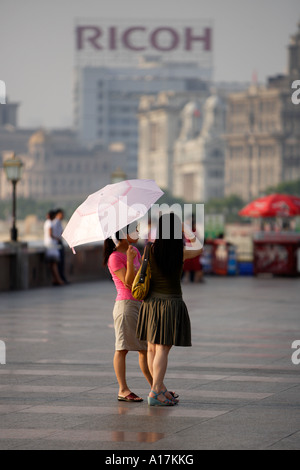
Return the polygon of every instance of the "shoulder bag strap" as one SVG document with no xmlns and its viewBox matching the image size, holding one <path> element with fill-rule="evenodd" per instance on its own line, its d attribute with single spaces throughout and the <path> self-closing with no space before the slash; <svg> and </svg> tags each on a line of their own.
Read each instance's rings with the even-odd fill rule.
<svg viewBox="0 0 300 470">
<path fill-rule="evenodd" d="M 148 242 L 145 248 L 144 253 L 144 258 L 142 264 L 140 275 L 139 282 L 142 283 L 145 281 L 145 277 L 147 269 L 148 262 L 149 260 L 150 250 L 152 243 L 150 242 Z"/>
</svg>

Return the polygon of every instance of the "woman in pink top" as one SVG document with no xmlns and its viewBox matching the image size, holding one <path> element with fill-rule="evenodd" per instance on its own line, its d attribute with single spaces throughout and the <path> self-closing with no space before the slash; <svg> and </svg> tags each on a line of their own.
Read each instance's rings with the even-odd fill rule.
<svg viewBox="0 0 300 470">
<path fill-rule="evenodd" d="M 137 228 L 135 234 L 128 234 L 128 227 L 116 233 L 115 242 L 110 238 L 104 241 L 104 257 L 103 264 L 108 266 L 117 291 L 117 295 L 114 307 L 113 313 L 115 333 L 116 340 L 115 344 L 114 367 L 119 385 L 118 401 L 140 402 L 143 399 L 132 393 L 127 384 L 126 377 L 126 356 L 129 351 L 139 351 L 139 364 L 141 369 L 149 384 L 152 385 L 152 377 L 149 371 L 147 363 L 147 342 L 139 340 L 136 335 L 136 330 L 139 311 L 141 302 L 134 299 L 131 293 L 131 286 L 141 263 L 141 257 L 137 248 L 132 246 L 131 243 L 136 243 L 138 239 Z"/>
</svg>

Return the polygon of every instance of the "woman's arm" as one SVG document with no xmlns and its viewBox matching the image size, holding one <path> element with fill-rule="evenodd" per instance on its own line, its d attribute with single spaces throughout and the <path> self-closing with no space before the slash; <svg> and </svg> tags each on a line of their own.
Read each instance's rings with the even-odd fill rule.
<svg viewBox="0 0 300 470">
<path fill-rule="evenodd" d="M 135 255 L 133 258 L 132 256 L 128 256 L 128 251 L 127 254 L 127 266 L 125 278 L 125 285 L 130 288 L 131 288 L 132 285 L 136 274 L 134 266 L 134 261 L 133 263 L 134 258 L 136 255 L 136 252 L 134 251 L 135 254 Z M 131 247 L 133 250 L 133 247 Z"/>
<path fill-rule="evenodd" d="M 125 281 L 126 273 L 126 268 L 124 268 L 126 267 L 122 268 L 116 271 L 114 271 L 114 273 L 123 284 L 126 285 Z M 130 286 L 125 286 L 128 287 Z"/>
<path fill-rule="evenodd" d="M 134 259 L 137 255 L 137 253 L 135 249 L 131 246 L 130 245 L 127 251 L 127 268 L 122 268 L 116 271 L 114 271 L 115 275 L 120 279 L 127 288 L 131 289 L 131 287 L 135 278 L 136 274 L 136 272 L 134 266 Z"/>
</svg>

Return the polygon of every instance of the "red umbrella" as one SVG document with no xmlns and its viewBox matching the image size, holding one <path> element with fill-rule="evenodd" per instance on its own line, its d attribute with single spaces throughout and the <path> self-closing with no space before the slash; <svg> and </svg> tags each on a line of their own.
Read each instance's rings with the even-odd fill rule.
<svg viewBox="0 0 300 470">
<path fill-rule="evenodd" d="M 244 207 L 238 214 L 242 216 L 253 217 L 277 217 L 275 216 L 287 217 L 300 215 L 300 197 L 290 195 L 278 194 L 273 194 L 266 196 L 262 197 L 253 201 Z"/>
</svg>

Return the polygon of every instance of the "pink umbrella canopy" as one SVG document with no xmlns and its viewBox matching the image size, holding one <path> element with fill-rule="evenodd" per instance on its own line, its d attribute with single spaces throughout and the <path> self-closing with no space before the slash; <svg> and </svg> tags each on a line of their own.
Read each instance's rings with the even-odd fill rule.
<svg viewBox="0 0 300 470">
<path fill-rule="evenodd" d="M 76 246 L 83 244 L 105 240 L 121 229 L 144 216 L 151 207 L 164 193 L 157 185 L 154 180 L 135 179 L 123 181 L 115 184 L 110 184 L 89 196 L 75 211 L 69 221 L 62 235 L 72 249 Z"/>
<path fill-rule="evenodd" d="M 274 217 L 279 216 L 284 217 L 288 217 L 300 215 L 300 197 L 290 195 L 280 194 L 272 194 L 267 196 L 262 197 L 253 201 L 243 208 L 239 213 L 239 215 L 249 217 Z"/>
</svg>

